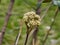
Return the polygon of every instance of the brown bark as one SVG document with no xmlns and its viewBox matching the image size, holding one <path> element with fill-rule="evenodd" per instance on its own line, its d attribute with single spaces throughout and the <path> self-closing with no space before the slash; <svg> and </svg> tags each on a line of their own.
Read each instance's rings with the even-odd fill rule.
<svg viewBox="0 0 60 45">
<path fill-rule="evenodd" d="M 10 0 L 10 3 L 7 14 L 6 15 L 4 24 L 2 28 L 2 31 L 0 33 L 0 45 L 2 45 L 3 38 L 6 30 L 9 19 L 11 15 L 11 13 L 13 6 L 15 0 Z"/>
<path fill-rule="evenodd" d="M 36 44 L 37 37 L 38 29 L 39 31 L 38 27 L 38 25 L 33 33 L 33 35 L 34 43 L 33 41 L 31 42 L 35 44 L 34 45 Z M 41 9 L 40 8 L 41 4 L 39 3 L 43 0 L 38 0 L 38 4 L 36 5 L 38 5 L 36 10 L 36 14 L 40 15 Z M 33 45 L 33 44 L 32 43 L 32 45 Z"/>
<path fill-rule="evenodd" d="M 36 10 L 36 14 L 38 14 L 39 15 L 41 11 L 40 6 L 41 6 L 40 2 L 43 0 L 38 0 L 37 9 Z"/>
<path fill-rule="evenodd" d="M 27 45 L 28 38 L 30 31 L 29 26 L 28 28 L 27 23 L 25 23 L 27 28 L 26 37 L 24 45 Z"/>
</svg>

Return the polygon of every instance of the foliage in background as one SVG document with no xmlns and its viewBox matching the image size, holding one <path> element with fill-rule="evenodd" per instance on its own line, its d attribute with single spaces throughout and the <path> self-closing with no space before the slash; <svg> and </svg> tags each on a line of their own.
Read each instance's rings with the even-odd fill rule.
<svg viewBox="0 0 60 45">
<path fill-rule="evenodd" d="M 31 8 L 34 7 L 36 10 L 37 0 L 26 0 L 28 3 L 25 2 L 25 0 L 15 0 L 15 3 L 13 8 L 12 15 L 9 21 L 7 29 L 3 40 L 3 45 L 13 45 L 14 42 L 17 34 L 18 34 L 19 29 L 19 25 L 18 20 L 22 19 L 22 18 L 24 14 L 25 13 L 31 11 L 35 11 Z M 46 27 L 47 27 L 51 24 L 51 20 L 54 15 L 54 14 L 56 7 L 57 6 L 52 6 L 49 11 L 48 11 L 46 15 L 48 16 L 45 16 L 44 20 L 43 20 L 41 25 L 40 26 L 39 32 L 38 34 L 38 38 L 42 43 L 42 40 L 47 30 Z M 4 18 L 5 18 L 8 7 L 8 6 L 10 2 L 9 0 L 2 0 L 0 6 L 0 32 L 1 30 L 4 22 Z M 59 38 L 60 40 L 60 14 L 59 12 L 55 22 L 52 30 L 55 32 L 56 36 L 53 38 L 58 40 Z M 25 38 L 26 31 L 26 27 L 24 24 L 22 34 L 19 41 L 18 45 L 23 45 Z M 44 2 L 41 7 L 43 10 L 47 5 L 48 7 L 48 3 L 45 4 Z M 51 39 L 54 39 L 50 37 L 49 38 L 46 44 L 48 45 L 48 43 L 49 43 Z M 42 11 L 41 15 L 42 17 L 42 15 L 44 11 Z M 60 43 L 60 42 L 59 41 L 59 43 Z M 59 44 L 58 43 L 58 45 L 59 45 Z"/>
</svg>

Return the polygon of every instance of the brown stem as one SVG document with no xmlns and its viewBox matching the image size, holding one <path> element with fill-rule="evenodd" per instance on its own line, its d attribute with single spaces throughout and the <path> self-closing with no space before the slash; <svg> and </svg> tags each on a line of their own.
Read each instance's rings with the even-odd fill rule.
<svg viewBox="0 0 60 45">
<path fill-rule="evenodd" d="M 10 0 L 10 3 L 8 11 L 6 15 L 5 22 L 4 21 L 4 26 L 2 27 L 2 31 L 0 33 L 0 45 L 2 45 L 2 43 L 5 32 L 9 19 L 11 15 L 12 7 L 13 9 L 14 0 Z"/>
<path fill-rule="evenodd" d="M 36 27 L 35 31 L 33 33 L 34 44 L 36 44 L 37 36 L 38 31 L 38 27 Z"/>
<path fill-rule="evenodd" d="M 28 45 L 27 44 L 29 33 L 27 33 L 26 38 L 24 45 Z"/>
<path fill-rule="evenodd" d="M 26 39 L 24 45 L 28 45 L 27 44 L 29 33 L 29 27 L 27 26 L 27 22 L 24 24 L 26 24 L 27 30 Z"/>
<path fill-rule="evenodd" d="M 17 33 L 16 39 L 14 45 L 18 45 L 18 42 L 21 35 L 21 31 L 23 30 L 19 30 L 18 35 Z"/>
<path fill-rule="evenodd" d="M 37 6 L 36 13 L 37 14 L 39 15 L 41 11 L 40 6 L 41 8 L 41 2 L 42 4 L 43 0 L 38 0 Z"/>
<path fill-rule="evenodd" d="M 43 1 L 44 0 L 38 0 L 38 6 L 37 4 L 36 14 L 40 15 L 41 9 L 40 8 L 41 4 Z M 38 25 L 33 33 L 34 44 L 36 44 L 37 37 L 38 29 Z M 33 42 L 33 41 L 32 40 L 32 42 Z M 42 1 L 42 2 L 41 2 L 41 1 Z"/>
<path fill-rule="evenodd" d="M 16 37 L 16 39 L 14 45 L 18 45 L 19 38 L 21 37 L 22 28 L 23 22 L 21 21 L 23 20 L 19 21 L 20 27 L 20 29 Z"/>
<path fill-rule="evenodd" d="M 49 5 L 45 11 L 41 18 L 41 22 L 43 20 L 46 15 L 46 14 L 49 10 L 52 5 L 53 2 L 51 1 Z"/>
<path fill-rule="evenodd" d="M 45 43 L 48 38 L 49 32 L 51 31 L 53 24 L 54 26 L 55 19 L 58 13 L 59 9 L 57 9 L 53 18 L 54 19 L 51 24 L 50 27 L 50 28 L 47 32 L 47 34 L 46 34 L 44 39 L 42 43 L 42 45 L 45 45 Z"/>
</svg>

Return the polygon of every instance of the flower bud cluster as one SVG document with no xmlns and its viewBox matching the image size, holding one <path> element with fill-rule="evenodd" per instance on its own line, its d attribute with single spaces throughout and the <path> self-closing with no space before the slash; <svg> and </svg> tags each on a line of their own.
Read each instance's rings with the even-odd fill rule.
<svg viewBox="0 0 60 45">
<path fill-rule="evenodd" d="M 41 20 L 39 15 L 38 15 L 34 12 L 27 12 L 29 13 L 25 13 L 23 19 L 25 23 L 27 23 L 28 28 L 29 27 L 33 27 L 41 25 L 40 24 L 40 20 Z"/>
</svg>

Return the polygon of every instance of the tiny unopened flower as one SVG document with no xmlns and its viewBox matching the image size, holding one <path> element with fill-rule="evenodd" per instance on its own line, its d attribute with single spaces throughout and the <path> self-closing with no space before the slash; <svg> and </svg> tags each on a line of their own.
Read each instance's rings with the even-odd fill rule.
<svg viewBox="0 0 60 45">
<path fill-rule="evenodd" d="M 35 25 L 35 23 L 33 20 L 31 21 L 30 22 L 31 25 Z"/>
<path fill-rule="evenodd" d="M 28 23 L 28 25 L 27 23 L 28 27 L 32 26 Z"/>
<path fill-rule="evenodd" d="M 30 15 L 29 18 L 32 19 L 35 17 L 32 15 Z"/>
<path fill-rule="evenodd" d="M 34 21 L 32 24 L 32 26 L 36 26 L 38 24 Z"/>
<path fill-rule="evenodd" d="M 40 25 L 41 24 L 40 21 L 36 21 L 37 25 Z"/>
<path fill-rule="evenodd" d="M 28 17 L 26 16 L 24 16 L 23 19 L 26 23 L 28 21 Z"/>
<path fill-rule="evenodd" d="M 29 15 L 35 15 L 36 13 L 32 11 L 27 13 L 31 14 Z"/>
<path fill-rule="evenodd" d="M 39 15 L 35 15 L 35 19 L 36 18 L 40 19 L 40 16 Z"/>
<path fill-rule="evenodd" d="M 31 11 L 32 12 L 28 12 L 23 15 L 25 15 L 29 16 L 30 15 L 35 15 L 35 12 Z"/>
</svg>

